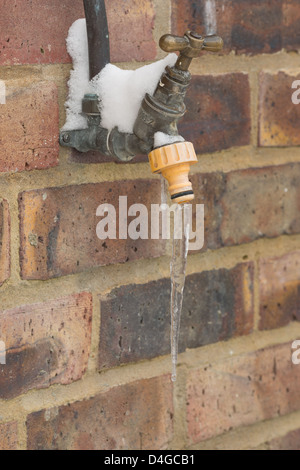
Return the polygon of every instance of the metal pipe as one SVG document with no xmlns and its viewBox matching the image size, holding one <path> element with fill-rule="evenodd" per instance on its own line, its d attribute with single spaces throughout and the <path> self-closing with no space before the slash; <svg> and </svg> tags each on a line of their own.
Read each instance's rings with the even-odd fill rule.
<svg viewBox="0 0 300 470">
<path fill-rule="evenodd" d="M 93 79 L 110 61 L 110 55 L 109 34 L 105 4 L 104 0 L 84 0 L 84 5 L 86 20 L 88 41 L 89 53 L 89 63 L 90 79 Z"/>
</svg>

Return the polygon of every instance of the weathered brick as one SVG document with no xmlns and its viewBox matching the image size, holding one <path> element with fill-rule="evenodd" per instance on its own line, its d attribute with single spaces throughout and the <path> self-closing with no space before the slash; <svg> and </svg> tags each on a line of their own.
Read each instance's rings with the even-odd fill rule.
<svg viewBox="0 0 300 470">
<path fill-rule="evenodd" d="M 18 171 L 49 168 L 58 164 L 59 147 L 58 140 L 59 131 L 58 116 L 58 103 L 57 88 L 55 84 L 50 82 L 43 82 L 24 88 L 16 87 L 13 82 L 6 82 L 7 96 L 5 105 L 0 106 L 0 172 Z"/>
<path fill-rule="evenodd" d="M 193 142 L 197 153 L 213 152 L 236 146 L 244 146 L 250 143 L 251 120 L 250 111 L 250 91 L 248 75 L 241 73 L 229 73 L 229 74 L 194 76 L 186 98 L 187 113 L 179 125 L 179 132 L 183 135 L 185 139 Z"/>
<path fill-rule="evenodd" d="M 46 279 L 83 271 L 93 267 L 130 261 L 143 258 L 160 256 L 164 253 L 165 241 L 153 240 L 143 240 L 119 239 L 119 229 L 117 224 L 117 239 L 111 239 L 101 240 L 97 238 L 96 228 L 101 219 L 95 215 L 99 204 L 112 204 L 117 211 L 117 221 L 119 220 L 119 196 L 124 195 L 128 197 L 128 208 L 135 203 L 143 203 L 149 208 L 151 203 L 160 203 L 161 195 L 161 186 L 159 180 L 136 180 L 134 181 L 124 181 L 108 182 L 24 192 L 19 196 L 21 225 L 21 274 L 24 279 Z M 128 216 L 128 223 L 136 218 Z"/>
<path fill-rule="evenodd" d="M 266 444 L 267 449 L 270 450 L 300 450 L 300 429 L 296 430 L 295 430 L 288 433 L 284 436 L 276 438 L 270 441 Z"/>
<path fill-rule="evenodd" d="M 154 240 L 118 240 L 118 232 L 116 240 L 99 240 L 96 235 L 96 226 L 100 219 L 95 215 L 98 204 L 109 203 L 118 209 L 118 195 L 128 195 L 128 207 L 136 202 L 145 204 L 149 208 L 150 203 L 160 203 L 160 182 L 156 180 L 137 180 L 66 187 L 24 192 L 20 196 L 21 242 L 21 274 L 24 279 L 46 279 L 83 271 L 93 267 L 150 257 L 161 256 L 164 252 L 165 242 Z M 272 238 L 284 234 L 295 234 L 300 232 L 299 206 L 300 164 L 290 164 L 281 166 L 241 170 L 226 174 L 218 173 L 195 175 L 191 177 L 196 197 L 196 203 L 205 203 L 205 247 L 211 249 L 245 243 L 264 237 Z"/>
<path fill-rule="evenodd" d="M 114 388 L 91 399 L 54 409 L 46 410 L 31 414 L 27 419 L 28 445 L 28 450 L 130 450 L 165 449 L 172 436 L 173 429 L 172 422 L 173 411 L 172 388 L 170 376 L 162 376 L 153 379 L 143 380 Z"/>
<path fill-rule="evenodd" d="M 0 199 L 0 287 L 10 276 L 10 216 L 8 202 Z"/>
<path fill-rule="evenodd" d="M 9 0 L 1 0 L 0 37 L 0 65 L 9 65 L 33 63 L 66 63 L 70 62 L 66 47 L 66 39 L 69 28 L 74 21 L 84 16 L 83 0 L 24 0 L 20 2 L 13 2 Z M 156 54 L 156 47 L 152 33 L 155 13 L 152 0 L 129 1 L 117 0 L 106 2 L 111 44 L 111 53 L 112 61 L 116 62 L 136 60 L 141 61 L 154 59 Z"/>
<path fill-rule="evenodd" d="M 299 29 L 300 23 L 299 0 L 245 0 L 216 0 L 216 32 L 224 39 L 224 52 L 227 53 L 233 50 L 238 54 L 274 53 L 284 48 L 288 50 L 298 49 L 300 45 L 300 38 Z M 208 0 L 201 2 L 196 2 L 192 0 L 177 0 L 172 2 L 172 24 L 173 32 L 181 35 L 188 30 L 195 30 L 204 34 L 207 27 L 212 18 L 205 13 L 205 7 L 209 4 Z"/>
<path fill-rule="evenodd" d="M 120 288 L 116 288 L 101 301 L 101 321 L 99 363 L 100 368 L 111 367 L 126 363 L 155 357 L 170 353 L 170 279 L 163 279 L 145 284 L 124 286 Z M 196 348 L 203 345 L 227 339 L 235 336 L 247 334 L 252 330 L 253 322 L 253 303 L 252 292 L 253 272 L 252 265 L 246 263 L 238 265 L 230 270 L 223 269 L 187 276 L 185 286 L 179 348 L 181 353 L 187 348 Z"/>
<path fill-rule="evenodd" d="M 191 179 L 194 189 L 196 202 L 205 204 L 205 248 L 217 248 L 223 246 L 230 246 L 250 242 L 263 237 L 271 238 L 286 234 L 295 234 L 300 232 L 299 204 L 300 198 L 300 164 L 290 164 L 276 167 L 257 168 L 235 171 L 227 174 L 216 173 L 193 175 Z"/>
<path fill-rule="evenodd" d="M 0 312 L 0 322 L 1 340 L 6 344 L 6 364 L 0 367 L 0 398 L 6 399 L 11 398 L 34 388 L 46 388 L 53 384 L 68 384 L 81 378 L 86 369 L 89 356 L 91 335 L 92 305 L 92 299 L 90 293 L 82 293 L 59 299 L 31 305 L 27 305 Z"/>
<path fill-rule="evenodd" d="M 285 255 L 281 257 L 270 258 L 261 260 L 259 266 L 260 288 L 260 329 L 268 329 L 281 327 L 287 324 L 294 319 L 300 321 L 300 251 L 296 251 Z"/>
<path fill-rule="evenodd" d="M 189 371 L 187 382 L 187 419 L 189 439 L 194 443 L 199 442 L 241 426 L 250 425 L 257 422 L 285 415 L 300 409 L 299 381 L 300 377 L 300 367 L 293 365 L 291 358 L 291 343 L 279 345 L 255 352 L 246 354 L 223 361 L 221 356 L 215 364 Z"/>
<path fill-rule="evenodd" d="M 0 450 L 16 450 L 17 448 L 17 439 L 18 429 L 17 422 L 11 422 L 7 423 L 0 423 Z"/>
<path fill-rule="evenodd" d="M 270 73 L 261 73 L 259 79 L 259 146 L 274 147 L 299 146 L 300 142 L 299 128 L 298 124 L 300 120 L 300 106 L 292 103 L 292 95 L 296 90 L 292 88 L 293 81 L 300 79 L 300 75 L 293 75 L 282 71 L 274 74 Z"/>
</svg>

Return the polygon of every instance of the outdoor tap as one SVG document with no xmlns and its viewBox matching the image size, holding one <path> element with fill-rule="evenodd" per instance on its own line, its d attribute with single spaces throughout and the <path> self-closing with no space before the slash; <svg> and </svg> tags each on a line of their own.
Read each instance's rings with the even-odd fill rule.
<svg viewBox="0 0 300 470">
<path fill-rule="evenodd" d="M 161 79 L 153 96 L 145 95 L 134 129 L 135 134 L 142 139 L 151 139 L 151 126 L 154 133 L 158 131 L 174 136 L 175 142 L 178 134 L 177 123 L 186 111 L 184 100 L 192 76 L 188 70 L 193 58 L 199 57 L 202 51 L 219 52 L 223 46 L 222 38 L 214 35 L 205 37 L 189 31 L 182 37 L 175 36 L 169 34 L 162 36 L 159 43 L 162 50 L 166 52 L 181 52 L 174 67 L 167 67 Z M 168 180 L 171 199 L 180 204 L 191 202 L 194 198 L 193 189 L 188 177 L 191 165 L 197 163 L 197 159 L 193 144 L 189 142 L 179 142 L 180 139 L 178 135 L 178 142 L 168 145 L 153 149 L 149 154 L 150 165 L 153 173 L 160 173 Z"/>
<path fill-rule="evenodd" d="M 83 97 L 82 104 L 82 112 L 87 118 L 88 128 L 69 131 L 61 131 L 60 136 L 60 142 L 62 146 L 74 148 L 81 152 L 92 150 L 114 157 L 124 162 L 132 160 L 137 154 L 148 154 L 151 168 L 153 173 L 160 173 L 169 181 L 169 190 L 172 200 L 182 204 L 191 201 L 194 197 L 192 186 L 188 178 L 191 165 L 197 162 L 195 151 L 192 143 L 184 141 L 178 134 L 177 123 L 184 116 L 186 109 L 184 101 L 191 79 L 191 75 L 188 69 L 193 58 L 199 57 L 203 51 L 219 52 L 223 45 L 222 39 L 216 36 L 203 36 L 189 31 L 182 37 L 167 34 L 161 37 L 159 44 L 162 50 L 166 52 L 180 52 L 175 66 L 166 68 L 153 95 L 146 94 L 143 100 L 133 128 L 133 133 L 124 133 L 115 128 L 110 131 L 101 126 L 101 115 L 98 104 L 98 96 L 94 94 L 88 94 Z M 84 0 L 86 17 L 89 53 L 90 79 L 94 78 L 109 61 L 109 39 L 104 0 Z M 155 148 L 155 133 L 165 134 L 173 143 Z M 98 48 L 103 49 L 101 54 L 97 53 Z"/>
</svg>

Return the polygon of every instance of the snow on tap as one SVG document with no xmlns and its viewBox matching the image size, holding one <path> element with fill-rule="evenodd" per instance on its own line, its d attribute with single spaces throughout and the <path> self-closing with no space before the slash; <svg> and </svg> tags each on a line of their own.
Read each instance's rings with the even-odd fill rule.
<svg viewBox="0 0 300 470">
<path fill-rule="evenodd" d="M 109 130 L 117 127 L 120 132 L 132 133 L 136 118 L 143 99 L 146 93 L 153 95 L 162 74 L 167 66 L 173 66 L 177 59 L 177 54 L 170 54 L 161 60 L 134 70 L 123 70 L 109 63 L 91 82 L 89 78 L 88 45 L 85 19 L 78 19 L 70 28 L 67 40 L 67 49 L 73 61 L 73 67 L 68 84 L 69 88 L 69 95 L 65 105 L 67 116 L 63 131 L 87 128 L 87 118 L 81 113 L 82 99 L 85 93 L 96 93 L 99 98 L 99 105 L 101 113 L 101 126 Z"/>
</svg>

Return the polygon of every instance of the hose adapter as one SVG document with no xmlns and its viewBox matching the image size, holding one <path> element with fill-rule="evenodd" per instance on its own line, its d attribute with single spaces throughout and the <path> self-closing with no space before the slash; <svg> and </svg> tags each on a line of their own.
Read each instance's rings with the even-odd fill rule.
<svg viewBox="0 0 300 470">
<path fill-rule="evenodd" d="M 152 172 L 156 174 L 162 174 L 167 180 L 169 184 L 169 192 L 172 200 L 180 204 L 189 203 L 194 199 L 194 195 L 191 183 L 188 178 L 191 165 L 197 163 L 197 159 L 193 144 L 190 142 L 179 142 L 154 149 L 149 155 L 149 160 Z"/>
</svg>

